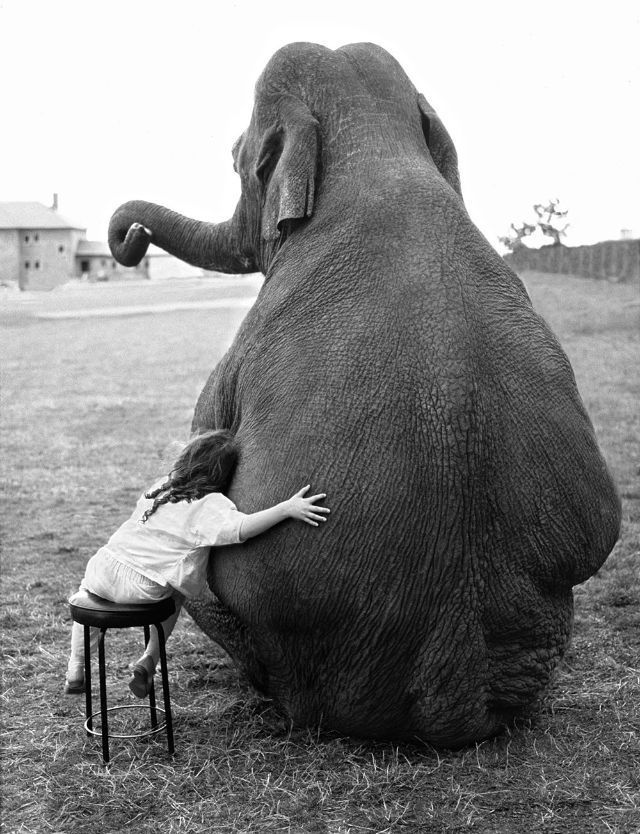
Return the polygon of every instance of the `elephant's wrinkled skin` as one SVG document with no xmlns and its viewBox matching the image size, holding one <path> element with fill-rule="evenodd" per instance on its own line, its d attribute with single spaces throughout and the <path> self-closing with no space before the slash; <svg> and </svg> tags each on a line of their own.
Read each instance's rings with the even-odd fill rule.
<svg viewBox="0 0 640 834">
<path fill-rule="evenodd" d="M 242 181 L 242 196 L 232 220 L 217 225 L 198 222 L 145 202 L 128 202 L 115 212 L 110 229 L 112 252 L 122 264 L 140 260 L 150 240 L 189 263 L 225 272 L 263 271 L 266 279 L 233 344 L 206 383 L 195 410 L 194 427 L 229 427 L 238 434 L 243 453 L 229 494 L 245 512 L 263 508 L 307 483 L 327 493 L 333 516 L 320 530 L 289 522 L 242 546 L 218 549 L 211 557 L 210 585 L 217 598 L 189 607 L 202 628 L 227 648 L 258 689 L 275 699 L 294 721 L 371 737 L 420 738 L 439 745 L 462 744 L 491 735 L 539 696 L 568 643 L 572 617 L 572 586 L 589 578 L 602 564 L 619 535 L 619 501 L 562 349 L 533 308 L 522 284 L 471 222 L 461 198 L 455 149 L 438 117 L 388 52 L 367 43 L 331 50 L 312 44 L 292 44 L 275 53 L 258 82 L 251 124 L 234 148 L 234 162 Z"/>
</svg>

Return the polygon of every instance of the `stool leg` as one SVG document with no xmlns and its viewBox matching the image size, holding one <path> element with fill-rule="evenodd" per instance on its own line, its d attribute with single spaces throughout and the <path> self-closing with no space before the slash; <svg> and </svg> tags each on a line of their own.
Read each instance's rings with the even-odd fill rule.
<svg viewBox="0 0 640 834">
<path fill-rule="evenodd" d="M 168 675 L 165 645 L 165 639 L 164 630 L 161 623 L 155 624 L 158 636 L 161 670 L 164 703 L 166 727 L 168 750 L 170 754 L 174 754 L 174 744 L 172 718 L 170 700 Z"/>
<path fill-rule="evenodd" d="M 101 730 L 103 759 L 105 764 L 109 763 L 108 719 L 107 706 L 106 678 L 105 665 L 105 653 L 104 644 L 106 628 L 101 628 L 101 632 L 98 645 L 99 655 L 99 675 L 100 697 L 101 721 Z"/>
<path fill-rule="evenodd" d="M 152 680 L 149 692 L 149 702 L 151 722 L 152 729 L 155 729 L 158 725 L 157 718 L 155 694 L 155 689 L 153 679 Z M 145 649 L 148 645 L 150 637 L 149 625 L 144 625 Z"/>
<path fill-rule="evenodd" d="M 85 678 L 85 710 L 87 733 L 89 737 L 93 734 L 89 731 L 93 728 L 92 717 L 91 669 L 91 660 L 90 653 L 91 649 L 90 632 L 90 626 L 84 624 L 84 656 Z"/>
</svg>

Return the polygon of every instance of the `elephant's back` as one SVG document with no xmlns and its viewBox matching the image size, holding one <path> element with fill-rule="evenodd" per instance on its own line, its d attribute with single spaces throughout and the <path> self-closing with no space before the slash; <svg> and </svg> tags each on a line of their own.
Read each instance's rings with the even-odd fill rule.
<svg viewBox="0 0 640 834">
<path fill-rule="evenodd" d="M 213 591 L 252 629 L 271 670 L 270 692 L 278 691 L 278 668 L 284 683 L 299 675 L 298 660 L 304 656 L 316 679 L 305 697 L 319 697 L 326 715 L 333 703 L 334 725 L 357 726 L 354 704 L 342 703 L 342 693 L 366 692 L 372 679 L 380 680 L 378 697 L 367 706 L 368 732 L 406 720 L 408 705 L 396 703 L 398 691 L 409 692 L 423 646 L 443 627 L 447 601 L 456 595 L 466 569 L 456 527 L 467 510 L 462 494 L 466 482 L 465 445 L 457 435 L 468 417 L 471 368 L 458 338 L 443 346 L 441 321 L 416 287 L 394 284 L 379 304 L 369 307 L 352 292 L 338 304 L 307 313 L 315 324 L 303 338 L 278 331 L 280 318 L 274 314 L 265 339 L 254 352 L 261 357 L 260 373 L 239 373 L 242 412 L 238 432 L 242 454 L 230 495 L 243 511 L 259 510 L 310 482 L 312 490 L 326 492 L 332 516 L 319 530 L 291 521 L 240 547 L 217 551 L 212 569 Z M 446 378 L 438 371 L 445 349 L 457 360 L 457 370 Z M 292 697 L 288 686 L 277 697 Z M 350 678 L 350 686 L 338 685 L 345 676 Z"/>
<path fill-rule="evenodd" d="M 518 279 L 505 272 L 506 293 L 494 271 L 460 257 L 446 277 L 411 270 L 383 272 L 330 298 L 309 292 L 304 312 L 286 307 L 286 292 L 266 311 L 236 381 L 241 409 L 238 434 L 243 452 L 230 495 L 242 510 L 253 511 L 283 499 L 305 484 L 326 493 L 332 516 L 319 530 L 291 521 L 240 547 L 219 550 L 212 565 L 213 590 L 251 630 L 270 677 L 264 687 L 296 714 L 312 717 L 315 702 L 330 726 L 401 734 L 399 729 L 452 739 L 458 725 L 460 740 L 492 732 L 503 711 L 518 708 L 540 691 L 568 638 L 572 584 L 595 569 L 616 538 L 616 500 L 564 353 L 530 304 Z M 456 688 L 476 694 L 466 699 L 464 716 L 447 702 Z"/>
</svg>

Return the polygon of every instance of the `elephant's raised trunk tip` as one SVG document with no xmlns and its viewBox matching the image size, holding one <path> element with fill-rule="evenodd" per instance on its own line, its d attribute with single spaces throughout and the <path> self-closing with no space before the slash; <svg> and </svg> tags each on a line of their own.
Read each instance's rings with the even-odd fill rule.
<svg viewBox="0 0 640 834">
<path fill-rule="evenodd" d="M 108 238 L 109 245 L 114 258 L 122 265 L 128 267 L 137 266 L 145 255 L 152 238 L 152 232 L 140 223 L 136 222 L 131 222 L 128 211 L 123 206 L 113 214 L 109 227 Z"/>
</svg>

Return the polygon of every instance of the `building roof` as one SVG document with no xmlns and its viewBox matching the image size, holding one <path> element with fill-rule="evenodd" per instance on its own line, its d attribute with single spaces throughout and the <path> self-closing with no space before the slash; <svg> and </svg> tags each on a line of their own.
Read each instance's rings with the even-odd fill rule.
<svg viewBox="0 0 640 834">
<path fill-rule="evenodd" d="M 0 202 L 0 229 L 71 229 L 84 231 L 85 227 L 71 222 L 59 214 L 54 209 L 37 202 Z"/>
</svg>

